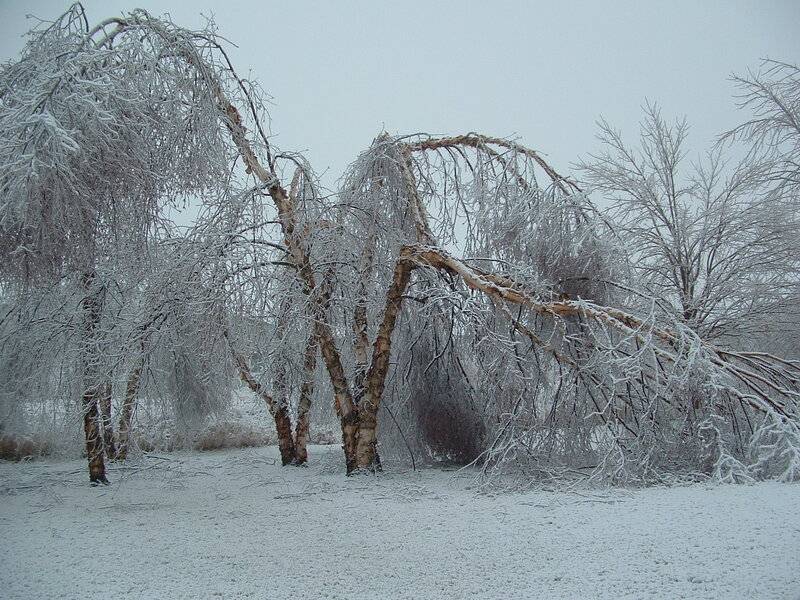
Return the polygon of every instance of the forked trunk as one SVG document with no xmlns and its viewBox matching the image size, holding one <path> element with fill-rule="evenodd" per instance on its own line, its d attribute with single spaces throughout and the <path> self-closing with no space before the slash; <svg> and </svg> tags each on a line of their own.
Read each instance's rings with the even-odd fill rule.
<svg viewBox="0 0 800 600">
<path fill-rule="evenodd" d="M 329 286 L 323 285 L 321 294 L 317 288 L 309 253 L 302 240 L 295 232 L 296 222 L 295 207 L 287 191 L 281 186 L 272 170 L 264 167 L 257 158 L 249 141 L 238 110 L 225 96 L 219 85 L 215 85 L 213 91 L 221 112 L 226 116 L 226 124 L 245 164 L 250 170 L 267 188 L 277 210 L 290 260 L 296 267 L 306 295 L 311 298 L 311 315 L 315 322 L 314 329 L 334 392 L 335 407 L 342 424 L 343 442 L 348 474 L 355 468 L 357 421 L 357 412 L 335 340 L 332 328 L 327 317 L 327 306 L 331 296 Z"/>
<path fill-rule="evenodd" d="M 402 305 L 402 297 L 407 287 L 414 264 L 411 259 L 410 249 L 403 248 L 394 270 L 392 282 L 388 290 L 383 319 L 374 342 L 371 365 L 365 379 L 363 400 L 358 405 L 358 431 L 356 453 L 356 469 L 375 472 L 379 467 L 379 461 L 377 457 L 377 417 L 388 371 L 391 352 L 391 339 Z"/>
</svg>

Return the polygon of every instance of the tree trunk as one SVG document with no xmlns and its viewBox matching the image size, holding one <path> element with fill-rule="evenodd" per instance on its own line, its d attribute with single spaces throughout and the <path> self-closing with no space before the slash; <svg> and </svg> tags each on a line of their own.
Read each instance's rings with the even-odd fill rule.
<svg viewBox="0 0 800 600">
<path fill-rule="evenodd" d="M 295 447 L 292 430 L 292 424 L 287 404 L 283 404 L 277 407 L 273 416 L 275 422 L 282 465 L 286 465 L 293 464 L 295 460 Z"/>
<path fill-rule="evenodd" d="M 252 374 L 249 363 L 245 357 L 231 348 L 234 360 L 238 370 L 240 378 L 248 387 L 249 389 L 264 401 L 270 413 L 275 420 L 280 446 L 283 460 L 285 449 L 293 446 L 293 441 L 287 445 L 282 436 L 285 436 L 286 428 L 283 421 L 289 416 L 275 401 L 268 391 L 264 387 Z M 291 425 L 289 422 L 288 433 L 291 440 Z"/>
<path fill-rule="evenodd" d="M 117 456 L 117 451 L 115 442 L 111 410 L 112 408 L 112 385 L 110 381 L 102 385 L 99 399 L 103 430 L 103 437 L 106 457 L 110 460 L 116 460 Z"/>
<path fill-rule="evenodd" d="M 361 256 L 358 281 L 356 302 L 353 315 L 353 346 L 355 369 L 353 385 L 356 404 L 363 394 L 363 388 L 368 366 L 368 346 L 369 348 L 367 309 L 368 283 L 372 278 L 374 267 L 374 256 L 376 237 L 373 229 L 368 237 Z"/>
<path fill-rule="evenodd" d="M 103 444 L 100 432 L 98 409 L 98 392 L 97 387 L 84 392 L 82 400 L 85 440 L 90 479 L 91 484 L 108 484 L 103 456 Z"/>
<path fill-rule="evenodd" d="M 82 407 L 86 450 L 89 470 L 90 482 L 95 485 L 99 483 L 108 484 L 103 454 L 103 443 L 100 429 L 98 404 L 103 385 L 100 381 L 99 370 L 99 362 L 100 350 L 97 338 L 97 327 L 100 322 L 102 307 L 101 290 L 92 290 L 95 275 L 92 271 L 87 271 L 81 278 L 82 287 L 85 294 L 81 304 L 85 314 L 82 358 L 84 391 L 82 395 Z"/>
<path fill-rule="evenodd" d="M 132 419 L 135 407 L 144 363 L 144 354 L 143 354 L 130 373 L 127 381 L 125 395 L 122 406 L 118 430 L 117 460 L 126 460 L 130 445 L 130 436 L 132 423 Z"/>
<path fill-rule="evenodd" d="M 295 433 L 295 464 L 300 465 L 306 464 L 308 459 L 307 446 L 310 423 L 310 410 L 314 389 L 314 377 L 316 368 L 317 342 L 313 329 L 309 336 L 304 353 L 304 362 L 303 367 L 304 379 L 301 385 L 300 395 L 298 405 L 298 415 Z"/>
<path fill-rule="evenodd" d="M 358 410 L 343 368 L 332 330 L 328 321 L 328 312 L 333 286 L 333 279 L 331 271 L 327 271 L 324 276 L 322 286 L 311 291 L 312 306 L 312 314 L 314 318 L 314 335 L 317 340 L 334 392 L 334 406 L 341 423 L 343 448 L 346 464 L 346 473 L 350 474 L 356 467 L 356 456 L 358 421 Z"/>
<path fill-rule="evenodd" d="M 358 407 L 358 432 L 356 454 L 356 469 L 374 472 L 380 466 L 377 457 L 377 416 L 388 372 L 391 349 L 391 339 L 402 304 L 402 297 L 407 287 L 414 264 L 410 257 L 410 249 L 403 248 L 394 270 L 392 283 L 388 290 L 383 320 L 380 326 L 373 346 L 372 361 L 365 379 L 364 396 Z"/>
<path fill-rule="evenodd" d="M 292 464 L 295 459 L 295 447 L 289 410 L 289 404 L 288 386 L 286 380 L 286 359 L 278 355 L 275 364 L 273 383 L 274 402 L 268 407 L 274 419 L 277 433 L 282 465 Z M 289 325 L 289 300 L 287 296 L 281 304 L 276 331 L 276 339 L 278 346 L 278 354 L 284 350 L 283 345 Z"/>
<path fill-rule="evenodd" d="M 228 340 L 231 352 L 241 380 L 246 384 L 251 391 L 264 400 L 267 407 L 275 422 L 282 462 L 283 466 L 289 464 L 294 460 L 294 441 L 292 435 L 292 427 L 287 405 L 277 403 L 266 389 L 253 375 L 246 357 L 235 350 L 231 344 L 227 332 L 223 333 Z"/>
<path fill-rule="evenodd" d="M 346 467 L 346 473 L 349 474 L 356 469 L 356 454 L 358 423 L 358 411 L 354 404 L 341 361 L 333 339 L 333 334 L 328 324 L 318 317 L 315 321 L 314 331 L 319 341 L 320 352 L 324 360 L 334 391 L 334 404 L 336 413 L 340 420 L 342 432 L 342 446 L 345 457 Z"/>
</svg>

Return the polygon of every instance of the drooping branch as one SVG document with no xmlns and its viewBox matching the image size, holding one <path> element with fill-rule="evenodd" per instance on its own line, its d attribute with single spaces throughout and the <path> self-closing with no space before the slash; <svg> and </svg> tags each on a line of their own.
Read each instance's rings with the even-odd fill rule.
<svg viewBox="0 0 800 600">
<path fill-rule="evenodd" d="M 646 323 L 633 315 L 618 309 L 597 306 L 578 301 L 540 302 L 506 278 L 476 269 L 438 249 L 426 247 L 409 248 L 416 262 L 459 276 L 469 288 L 482 292 L 495 299 L 513 304 L 521 305 L 543 316 L 558 318 L 579 318 L 589 319 L 635 337 L 644 343 L 649 335 L 657 339 L 670 351 L 663 350 L 658 354 L 668 360 L 677 361 L 684 360 L 681 352 L 688 349 L 678 333 Z M 731 359 L 736 358 L 747 362 L 747 355 L 741 356 L 734 352 L 724 350 L 706 343 L 701 343 L 711 362 L 732 378 L 744 384 L 751 392 L 748 402 L 761 411 L 772 410 L 785 417 L 796 417 L 800 400 L 800 392 L 796 389 L 800 378 L 800 365 L 781 360 L 769 361 L 761 354 L 762 361 L 766 363 L 758 372 L 737 366 Z M 775 402 L 775 394 L 784 399 L 784 403 Z"/>
<path fill-rule="evenodd" d="M 534 160 L 545 172 L 562 193 L 567 194 L 571 192 L 580 192 L 580 188 L 571 180 L 560 175 L 535 151 L 507 139 L 487 136 L 474 133 L 464 135 L 440 138 L 433 138 L 407 144 L 408 149 L 413 152 L 426 151 L 434 151 L 442 148 L 457 147 L 462 146 L 476 148 L 493 145 L 510 150 Z"/>
</svg>

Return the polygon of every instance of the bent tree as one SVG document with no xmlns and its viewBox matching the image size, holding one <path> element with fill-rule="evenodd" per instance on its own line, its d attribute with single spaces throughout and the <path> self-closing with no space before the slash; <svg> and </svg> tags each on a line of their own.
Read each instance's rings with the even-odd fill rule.
<svg viewBox="0 0 800 600">
<path fill-rule="evenodd" d="M 12 283 L 69 276 L 78 283 L 118 279 L 157 247 L 166 210 L 190 196 L 203 202 L 222 225 L 211 245 L 198 228 L 184 255 L 197 260 L 183 279 L 206 319 L 183 319 L 184 330 L 215 349 L 224 343 L 241 379 L 265 401 L 277 423 L 283 462 L 303 462 L 312 379 L 305 375 L 299 416 L 293 438 L 280 355 L 272 366 L 273 391 L 255 377 L 249 357 L 238 348 L 249 329 L 243 315 L 251 301 L 234 292 L 246 272 L 251 290 L 264 290 L 270 298 L 278 348 L 290 337 L 280 313 L 300 304 L 310 326 L 301 344 L 305 374 L 314 372 L 317 347 L 329 378 L 340 423 L 347 473 L 378 469 L 378 431 L 386 394 L 403 388 L 401 371 L 429 323 L 448 330 L 446 344 L 424 369 L 444 369 L 449 357 L 458 357 L 457 387 L 485 404 L 483 462 L 487 472 L 519 464 L 544 469 L 584 464 L 615 479 L 654 480 L 667 473 L 705 470 L 733 480 L 761 476 L 796 479 L 800 468 L 797 398 L 800 367 L 771 355 L 716 347 L 631 281 L 619 244 L 626 241 L 594 208 L 577 184 L 557 173 L 538 153 L 513 141 L 471 133 L 453 137 L 381 135 L 351 166 L 336 200 L 310 202 L 282 177 L 288 166 L 312 181 L 310 169 L 295 156 L 274 151 L 265 132 L 260 91 L 238 77 L 214 31 L 189 31 L 140 10 L 90 26 L 77 5 L 53 25 L 34 34 L 20 61 L 2 69 L 2 162 L 11 166 L 1 181 L 8 198 L 0 213 L 3 278 Z M 102 374 L 86 360 L 84 414 L 90 425 L 96 423 Z M 85 300 L 86 357 L 101 346 L 94 301 Z M 91 479 L 105 479 L 97 457 L 97 435 L 86 427 Z M 245 202 L 259 206 L 259 218 L 248 224 L 224 220 Z M 268 258 L 237 262 L 239 254 L 258 246 L 275 250 Z"/>
<path fill-rule="evenodd" d="M 624 280 L 627 265 L 619 264 L 617 241 L 575 184 L 559 176 L 537 153 L 506 140 L 472 134 L 447 138 L 380 138 L 355 164 L 342 194 L 351 206 L 363 198 L 353 216 L 354 239 L 365 240 L 352 264 L 375 260 L 386 290 L 384 302 L 373 301 L 375 324 L 371 361 L 360 397 L 357 466 L 368 469 L 375 444 L 375 422 L 385 385 L 392 333 L 409 284 L 414 281 L 416 297 L 436 297 L 438 306 L 459 313 L 455 334 L 473 357 L 485 357 L 486 338 L 470 339 L 470 329 L 491 333 L 494 357 L 505 354 L 516 362 L 513 371 L 499 372 L 487 364 L 475 365 L 493 386 L 501 384 L 514 401 L 510 407 L 502 398 L 486 399 L 508 408 L 497 417 L 506 420 L 484 455 L 512 464 L 526 448 L 539 465 L 593 455 L 602 471 L 618 478 L 655 476 L 666 469 L 709 464 L 709 468 L 730 467 L 729 452 L 741 458 L 771 453 L 768 446 L 751 446 L 764 426 L 778 432 L 783 477 L 794 478 L 797 467 L 797 365 L 766 355 L 755 357 L 710 345 L 646 293 L 638 292 Z M 556 389 L 530 389 L 530 381 L 558 369 Z M 355 332 L 365 330 L 359 296 L 348 298 Z M 356 223 L 384 232 L 378 246 Z M 350 281 L 343 287 L 364 292 Z M 537 175 L 544 174 L 545 187 L 538 184 Z M 438 274 L 438 281 L 429 279 L 431 270 Z M 707 441 L 713 430 L 716 442 Z M 518 336 L 530 344 L 523 348 Z"/>
</svg>

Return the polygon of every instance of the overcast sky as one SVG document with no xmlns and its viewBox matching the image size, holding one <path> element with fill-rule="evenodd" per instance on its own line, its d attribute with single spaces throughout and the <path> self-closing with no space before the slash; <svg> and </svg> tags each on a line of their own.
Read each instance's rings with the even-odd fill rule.
<svg viewBox="0 0 800 600">
<path fill-rule="evenodd" d="M 692 124 L 693 151 L 700 152 L 720 132 L 744 118 L 735 108 L 729 74 L 756 66 L 765 57 L 800 63 L 800 4 L 797 0 L 736 2 L 413 2 L 331 2 L 87 0 L 84 4 L 93 22 L 140 6 L 157 15 L 168 11 L 176 23 L 189 27 L 201 26 L 202 14 L 215 16 L 221 34 L 239 46 L 231 52 L 239 71 L 258 80 L 275 101 L 270 110 L 275 143 L 283 149 L 304 151 L 318 172 L 326 172 L 325 181 L 332 185 L 348 163 L 384 128 L 391 133 L 427 132 L 448 134 L 471 131 L 516 138 L 549 156 L 555 167 L 566 172 L 573 161 L 596 148 L 594 123 L 601 114 L 632 139 L 637 133 L 643 99 L 659 101 L 666 115 L 685 115 Z M 66 9 L 66 2 L 0 0 L 0 57 L 11 60 L 23 45 L 22 34 L 34 23 L 25 18 L 26 13 L 51 18 Z"/>
</svg>

